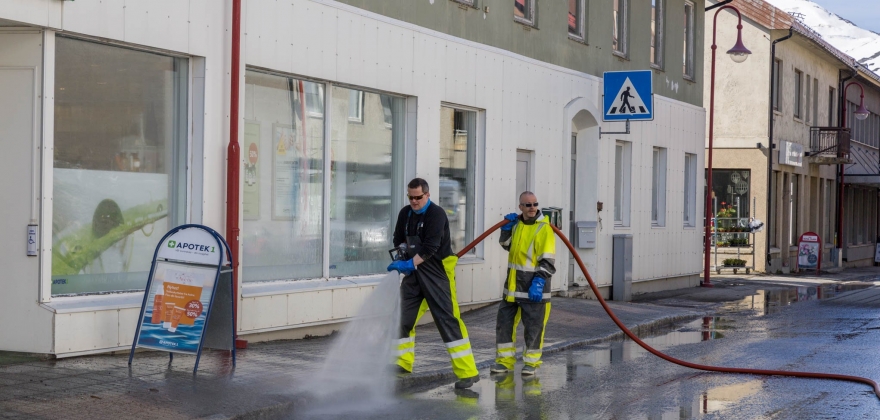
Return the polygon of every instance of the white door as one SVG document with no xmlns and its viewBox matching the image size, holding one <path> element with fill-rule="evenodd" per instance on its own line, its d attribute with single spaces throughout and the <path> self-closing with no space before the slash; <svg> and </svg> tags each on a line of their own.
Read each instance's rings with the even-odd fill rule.
<svg viewBox="0 0 880 420">
<path fill-rule="evenodd" d="M 514 197 L 515 203 L 518 206 L 519 202 L 519 194 L 525 191 L 532 191 L 532 161 L 533 151 L 517 150 L 516 173 L 516 196 Z M 517 209 L 518 207 L 513 207 Z"/>
</svg>

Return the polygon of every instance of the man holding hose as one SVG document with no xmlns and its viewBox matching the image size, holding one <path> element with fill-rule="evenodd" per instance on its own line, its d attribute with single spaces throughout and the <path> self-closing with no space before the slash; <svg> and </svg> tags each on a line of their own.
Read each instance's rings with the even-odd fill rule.
<svg viewBox="0 0 880 420">
<path fill-rule="evenodd" d="M 405 275 L 400 287 L 401 311 L 400 338 L 397 342 L 397 367 L 402 374 L 412 372 L 414 360 L 415 328 L 421 316 L 430 309 L 451 360 L 452 368 L 459 380 L 455 384 L 455 388 L 469 388 L 479 379 L 466 327 L 461 318 L 456 294 L 455 269 L 458 259 L 451 249 L 449 222 L 445 211 L 438 205 L 431 202 L 428 183 L 424 179 L 414 178 L 408 185 L 408 206 L 403 207 L 399 213 L 393 236 L 393 243 L 396 248 L 405 243 L 405 259 L 392 262 L 388 267 L 388 271 L 395 270 Z"/>
<path fill-rule="evenodd" d="M 550 280 L 555 271 L 555 239 L 553 231 L 548 222 L 539 209 L 537 198 L 533 192 L 525 191 L 519 197 L 521 215 L 512 212 L 504 217 L 510 222 L 501 228 L 500 245 L 509 252 L 507 277 L 502 301 L 499 307 L 496 325 L 496 364 L 490 369 L 492 373 L 505 373 L 513 369 L 516 359 L 516 328 L 519 321 L 523 320 L 525 348 L 523 352 L 524 365 L 521 375 L 534 375 L 541 362 L 544 332 L 551 308 L 550 299 Z"/>
</svg>

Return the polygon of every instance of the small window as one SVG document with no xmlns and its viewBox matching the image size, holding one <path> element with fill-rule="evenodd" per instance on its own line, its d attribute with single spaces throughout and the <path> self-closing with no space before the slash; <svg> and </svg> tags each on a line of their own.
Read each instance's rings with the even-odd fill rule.
<svg viewBox="0 0 880 420">
<path fill-rule="evenodd" d="M 348 117 L 349 122 L 363 123 L 363 91 L 353 90 L 353 89 L 349 91 L 349 100 L 348 104 L 349 108 Z"/>
<path fill-rule="evenodd" d="M 615 149 L 615 167 L 614 218 L 615 226 L 629 226 L 630 182 L 631 164 L 631 147 L 629 142 L 617 141 Z"/>
<path fill-rule="evenodd" d="M 689 1 L 685 1 L 684 6 L 684 19 L 683 56 L 683 76 L 690 80 L 695 80 L 694 44 L 694 4 Z"/>
<path fill-rule="evenodd" d="M 782 67 L 782 60 L 776 59 L 773 64 L 773 71 L 772 102 L 774 111 L 781 111 L 780 107 L 779 94 L 782 82 L 782 75 L 781 71 Z"/>
<path fill-rule="evenodd" d="M 528 25 L 533 26 L 535 25 L 535 4 L 536 0 L 514 0 L 514 17 L 515 21 Z"/>
<path fill-rule="evenodd" d="M 684 185 L 683 222 L 685 227 L 692 227 L 696 226 L 696 180 L 697 156 L 694 154 L 685 154 L 684 181 Z"/>
<path fill-rule="evenodd" d="M 799 70 L 795 69 L 794 82 L 794 117 L 798 119 L 802 119 L 803 115 L 803 85 L 803 73 Z"/>
<path fill-rule="evenodd" d="M 651 219 L 653 226 L 665 226 L 666 180 L 666 148 L 653 147 L 653 154 L 652 177 L 652 196 Z"/>
<path fill-rule="evenodd" d="M 651 44 L 651 64 L 658 69 L 663 69 L 663 60 L 664 54 L 663 47 L 664 43 L 665 27 L 664 21 L 665 15 L 665 8 L 666 0 L 652 0 Z"/>
<path fill-rule="evenodd" d="M 585 0 L 569 0 L 568 21 L 568 30 L 569 36 L 581 41 L 585 40 Z"/>
<path fill-rule="evenodd" d="M 628 41 L 627 37 L 628 29 L 628 24 L 629 0 L 613 0 L 613 30 L 612 47 L 614 52 L 620 55 L 627 56 L 627 47 Z"/>
</svg>

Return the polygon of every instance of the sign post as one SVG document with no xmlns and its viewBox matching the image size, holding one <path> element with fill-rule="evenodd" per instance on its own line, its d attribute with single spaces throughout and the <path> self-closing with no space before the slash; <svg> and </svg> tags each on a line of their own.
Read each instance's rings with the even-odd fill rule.
<svg viewBox="0 0 880 420">
<path fill-rule="evenodd" d="M 140 347 L 169 352 L 172 361 L 174 353 L 191 354 L 197 355 L 193 373 L 197 371 L 203 348 L 211 348 L 231 351 L 233 366 L 235 366 L 235 322 L 233 310 L 233 302 L 231 253 L 225 239 L 212 229 L 202 225 L 189 224 L 175 227 L 162 238 L 155 250 L 128 364 L 131 365 L 136 347 Z"/>
<path fill-rule="evenodd" d="M 798 243 L 798 254 L 797 261 L 798 269 L 815 269 L 818 274 L 821 268 L 821 241 L 819 235 L 813 232 L 806 232 L 800 236 Z"/>
</svg>

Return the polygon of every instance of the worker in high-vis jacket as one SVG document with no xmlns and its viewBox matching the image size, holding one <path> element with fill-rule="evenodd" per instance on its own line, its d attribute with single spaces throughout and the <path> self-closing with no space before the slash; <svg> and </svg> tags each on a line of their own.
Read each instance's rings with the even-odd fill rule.
<svg viewBox="0 0 880 420">
<path fill-rule="evenodd" d="M 456 294 L 455 269 L 458 259 L 451 249 L 450 230 L 446 212 L 438 205 L 430 200 L 429 185 L 424 179 L 415 178 L 408 185 L 409 205 L 400 210 L 393 236 L 393 243 L 396 248 L 405 243 L 405 259 L 392 262 L 388 267 L 388 271 L 396 270 L 405 275 L 400 286 L 401 314 L 396 366 L 399 373 L 412 373 L 415 356 L 415 328 L 422 315 L 430 309 L 451 361 L 453 371 L 459 380 L 455 384 L 455 388 L 463 389 L 471 387 L 479 378 L 466 327 L 461 318 Z"/>
<path fill-rule="evenodd" d="M 534 193 L 527 191 L 521 194 L 519 199 L 521 214 L 511 213 L 504 217 L 510 222 L 501 228 L 500 245 L 509 252 L 507 274 L 502 300 L 499 307 L 496 324 L 496 362 L 490 370 L 493 373 L 504 373 L 514 369 L 516 358 L 516 328 L 521 319 L 523 323 L 525 347 L 523 353 L 524 366 L 521 375 L 534 375 L 541 362 L 544 333 L 551 309 L 550 298 L 550 280 L 555 271 L 555 238 L 552 228 L 538 207 L 539 203 Z"/>
</svg>

